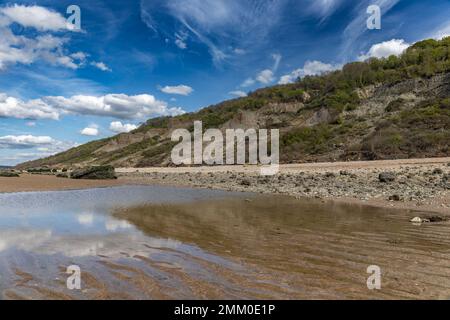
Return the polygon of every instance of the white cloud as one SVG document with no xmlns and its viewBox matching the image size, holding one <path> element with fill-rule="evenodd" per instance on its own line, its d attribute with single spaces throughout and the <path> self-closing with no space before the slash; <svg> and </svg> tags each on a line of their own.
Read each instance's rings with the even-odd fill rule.
<svg viewBox="0 0 450 320">
<path fill-rule="evenodd" d="M 30 122 L 26 122 L 25 125 L 29 127 L 35 127 L 36 126 L 36 122 L 32 121 L 28 121 Z"/>
<path fill-rule="evenodd" d="M 0 92 L 0 117 L 16 118 L 21 119 L 47 119 L 58 120 L 62 115 L 69 114 L 91 115 L 100 116 L 111 117 L 119 119 L 144 119 L 156 116 L 173 116 L 185 113 L 185 111 L 177 107 L 169 107 L 166 102 L 157 100 L 153 95 L 145 94 L 130 96 L 123 94 L 110 94 L 103 96 L 76 95 L 68 98 L 60 96 L 46 96 L 38 99 L 34 99 L 26 101 L 9 96 Z"/>
<path fill-rule="evenodd" d="M 176 44 L 178 48 L 182 49 L 186 49 L 187 48 L 187 44 L 182 40 L 180 39 L 176 39 L 175 41 L 175 45 Z"/>
<path fill-rule="evenodd" d="M 54 139 L 48 136 L 43 136 L 21 135 L 17 136 L 11 135 L 7 135 L 9 136 L 4 136 L 0 137 L 0 148 L 13 149 L 25 149 L 32 148 L 38 146 L 44 145 L 48 145 L 52 144 L 56 142 Z"/>
<path fill-rule="evenodd" d="M 247 95 L 247 93 L 243 91 L 238 90 L 236 91 L 232 91 L 228 93 L 230 94 L 237 97 L 246 97 Z"/>
<path fill-rule="evenodd" d="M 20 135 L 18 136 L 6 136 L 0 137 L 0 149 L 3 149 L 6 153 L 0 154 L 0 161 L 12 165 L 23 162 L 46 157 L 68 150 L 79 145 L 80 144 L 66 141 L 60 141 L 50 137 L 46 136 Z M 20 150 L 22 149 L 27 151 L 25 152 L 18 152 L 15 150 Z M 12 154 L 7 152 L 13 152 Z"/>
<path fill-rule="evenodd" d="M 78 60 L 79 54 L 74 57 L 70 54 L 66 55 L 65 44 L 70 40 L 62 36 L 57 36 L 50 34 L 42 34 L 42 32 L 60 31 L 73 29 L 73 25 L 66 22 L 66 19 L 58 13 L 39 6 L 31 6 L 15 5 L 0 8 L 0 70 L 5 69 L 9 66 L 17 64 L 29 65 L 38 61 L 44 61 L 52 65 L 62 66 L 76 70 L 79 66 L 74 60 Z M 24 27 L 37 29 L 38 33 L 33 33 L 33 37 L 28 37 L 24 35 L 16 35 L 11 28 L 14 22 Z"/>
<path fill-rule="evenodd" d="M 255 84 L 256 81 L 254 79 L 250 78 L 246 79 L 241 85 L 241 87 L 249 87 Z"/>
<path fill-rule="evenodd" d="M 123 124 L 122 122 L 118 121 L 115 122 L 111 122 L 110 126 L 110 130 L 113 132 L 118 133 L 127 133 L 132 131 L 138 128 L 139 127 L 133 124 Z"/>
<path fill-rule="evenodd" d="M 375 57 L 376 58 L 384 58 L 388 57 L 392 55 L 398 56 L 402 54 L 410 45 L 410 44 L 406 42 L 402 39 L 394 39 L 387 41 L 373 45 L 368 52 L 358 57 L 359 60 L 363 61 L 369 58 Z"/>
<path fill-rule="evenodd" d="M 5 117 L 23 119 L 48 119 L 59 120 L 59 112 L 50 106 L 40 99 L 36 99 L 25 101 L 20 100 L 13 97 L 10 97 L 3 93 L 0 93 L 0 117 Z"/>
<path fill-rule="evenodd" d="M 167 86 L 160 88 L 160 92 L 161 91 L 168 94 L 172 94 L 188 96 L 190 94 L 194 91 L 190 86 L 184 85 L 180 85 L 176 86 Z"/>
<path fill-rule="evenodd" d="M 242 83 L 240 87 L 248 87 L 254 85 L 257 81 L 265 85 L 272 83 L 275 79 L 275 73 L 278 69 L 282 58 L 281 54 L 272 54 L 271 57 L 274 61 L 274 65 L 273 65 L 272 69 L 266 69 L 261 71 L 256 75 L 255 79 L 251 78 L 249 78 Z"/>
<path fill-rule="evenodd" d="M 14 22 L 26 27 L 30 27 L 42 31 L 51 31 L 74 30 L 74 26 L 66 21 L 68 20 L 60 14 L 56 12 L 43 7 L 34 5 L 32 6 L 19 5 L 15 4 L 16 5 L 4 7 L 0 9 L 0 14 L 2 14 L 10 20 L 10 22 Z"/>
<path fill-rule="evenodd" d="M 107 72 L 111 72 L 113 70 L 109 68 L 105 63 L 101 62 L 97 62 L 93 61 L 92 63 L 91 61 L 91 65 L 103 71 Z"/>
<path fill-rule="evenodd" d="M 257 81 L 263 84 L 268 84 L 274 81 L 274 74 L 272 70 L 267 69 L 262 71 L 257 75 L 256 79 Z"/>
<path fill-rule="evenodd" d="M 297 69 L 288 74 L 282 76 L 277 84 L 286 84 L 295 82 L 299 78 L 303 77 L 308 76 L 318 75 L 337 70 L 343 67 L 338 64 L 332 65 L 334 64 L 329 64 L 318 61 L 308 61 L 304 64 L 303 68 Z"/>
<path fill-rule="evenodd" d="M 98 126 L 94 125 L 90 125 L 92 126 L 87 127 L 80 131 L 80 134 L 87 136 L 97 136 L 99 135 L 99 131 Z"/>
</svg>

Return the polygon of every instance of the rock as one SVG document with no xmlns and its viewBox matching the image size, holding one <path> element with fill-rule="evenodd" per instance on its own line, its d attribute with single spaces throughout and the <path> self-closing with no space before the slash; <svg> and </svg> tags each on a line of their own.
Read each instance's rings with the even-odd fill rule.
<svg viewBox="0 0 450 320">
<path fill-rule="evenodd" d="M 437 168 L 433 170 L 433 174 L 436 175 L 441 175 L 443 174 L 443 170 L 439 168 Z"/>
<path fill-rule="evenodd" d="M 421 223 L 424 221 L 419 217 L 414 217 L 414 218 L 410 220 L 410 222 L 415 223 Z"/>
<path fill-rule="evenodd" d="M 58 178 L 69 178 L 69 175 L 66 173 L 60 173 L 55 176 Z"/>
<path fill-rule="evenodd" d="M 17 173 L 12 171 L 0 171 L 0 177 L 19 177 L 21 176 Z"/>
<path fill-rule="evenodd" d="M 395 173 L 391 172 L 383 172 L 379 174 L 379 181 L 383 183 L 395 182 L 396 177 Z"/>
<path fill-rule="evenodd" d="M 243 186 L 251 186 L 251 182 L 247 179 L 243 180 L 242 180 L 240 184 Z"/>
<path fill-rule="evenodd" d="M 89 179 L 100 180 L 117 179 L 114 167 L 107 165 L 103 166 L 95 166 L 74 170 L 71 174 L 70 178 L 75 179 Z"/>
<path fill-rule="evenodd" d="M 446 221 L 446 219 L 442 217 L 438 216 L 429 216 L 431 217 L 427 217 L 427 219 L 428 221 L 433 223 L 437 222 L 441 222 Z"/>
<path fill-rule="evenodd" d="M 389 200 L 392 201 L 400 201 L 403 199 L 398 195 L 393 195 L 389 197 Z"/>
</svg>

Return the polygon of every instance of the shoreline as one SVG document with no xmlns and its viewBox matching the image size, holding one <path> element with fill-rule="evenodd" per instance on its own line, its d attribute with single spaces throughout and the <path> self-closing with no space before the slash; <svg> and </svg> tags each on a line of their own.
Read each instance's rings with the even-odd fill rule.
<svg viewBox="0 0 450 320">
<path fill-rule="evenodd" d="M 248 192 L 285 195 L 306 199 L 318 199 L 326 201 L 356 204 L 382 208 L 390 208 L 408 210 L 427 213 L 438 213 L 450 216 L 450 158 L 430 158 L 422 159 L 321 163 L 293 164 L 280 165 L 279 175 L 268 177 L 259 176 L 259 166 L 234 166 L 159 168 L 121 168 L 116 170 L 121 178 L 140 184 L 152 184 L 216 189 L 228 191 Z M 379 175 L 385 172 L 392 173 L 395 180 L 391 182 L 380 182 Z"/>
<path fill-rule="evenodd" d="M 259 176 L 259 166 L 238 166 L 143 168 L 116 168 L 118 180 L 75 180 L 60 178 L 50 175 L 40 175 L 22 174 L 20 178 L 0 178 L 0 193 L 73 190 L 130 185 L 160 185 L 182 187 L 215 189 L 229 191 L 292 196 L 297 198 L 356 204 L 385 208 L 392 208 L 422 212 L 450 215 L 450 158 L 433 158 L 429 159 L 417 159 L 349 162 L 293 164 L 280 165 L 280 172 L 275 176 Z M 384 171 L 394 175 L 394 181 L 380 183 L 379 176 Z"/>
</svg>

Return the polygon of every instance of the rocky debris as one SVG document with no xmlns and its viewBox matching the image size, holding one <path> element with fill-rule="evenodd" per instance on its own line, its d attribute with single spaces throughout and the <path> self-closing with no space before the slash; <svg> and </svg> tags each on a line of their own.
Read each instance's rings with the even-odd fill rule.
<svg viewBox="0 0 450 320">
<path fill-rule="evenodd" d="M 0 173 L 0 177 L 19 177 L 21 176 L 17 173 L 13 171 L 7 171 L 1 170 Z"/>
<path fill-rule="evenodd" d="M 439 168 L 437 168 L 433 170 L 433 175 L 441 175 L 443 174 L 443 170 Z"/>
<path fill-rule="evenodd" d="M 60 173 L 56 175 L 56 177 L 61 178 L 69 178 L 69 174 L 65 173 Z"/>
<path fill-rule="evenodd" d="M 428 216 L 426 217 L 415 217 L 410 220 L 410 222 L 419 224 L 424 223 L 435 223 L 447 221 L 448 219 L 444 217 L 440 216 Z"/>
<path fill-rule="evenodd" d="M 444 167 L 440 165 L 416 166 L 412 165 L 387 170 L 383 169 L 354 169 L 350 168 L 321 171 L 292 171 L 288 173 L 280 173 L 274 176 L 262 176 L 257 173 L 244 173 L 235 171 L 207 173 L 164 173 L 160 172 L 148 173 L 128 173 L 123 175 L 127 178 L 143 179 L 146 183 L 150 181 L 157 184 L 181 185 L 185 186 L 211 188 L 232 191 L 240 191 L 270 194 L 281 194 L 307 198 L 336 199 L 341 198 L 367 201 L 371 200 L 386 201 L 391 200 L 390 205 L 395 206 L 398 202 L 411 203 L 412 207 L 419 207 L 434 204 L 450 195 L 450 173 L 445 170 L 443 175 L 432 175 L 433 169 Z M 450 204 L 441 202 L 437 205 L 445 209 L 450 208 Z"/>
<path fill-rule="evenodd" d="M 396 178 L 396 177 L 395 173 L 391 172 L 383 172 L 379 174 L 379 181 L 383 183 L 387 183 L 394 182 Z"/>
<path fill-rule="evenodd" d="M 85 168 L 77 169 L 72 172 L 70 176 L 71 179 L 86 179 L 101 180 L 116 179 L 117 177 L 116 176 L 114 167 L 107 165 L 103 166 L 94 166 Z"/>
</svg>

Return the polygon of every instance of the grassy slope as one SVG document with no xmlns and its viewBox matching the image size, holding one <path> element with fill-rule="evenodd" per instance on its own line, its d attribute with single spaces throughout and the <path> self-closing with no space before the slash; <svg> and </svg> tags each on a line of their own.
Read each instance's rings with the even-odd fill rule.
<svg viewBox="0 0 450 320">
<path fill-rule="evenodd" d="M 436 75 L 450 73 L 450 37 L 440 41 L 428 40 L 420 42 L 411 47 L 400 57 L 391 56 L 385 59 L 371 59 L 365 62 L 348 63 L 342 70 L 319 76 L 307 77 L 293 84 L 270 87 L 253 92 L 248 97 L 227 101 L 198 111 L 173 118 L 164 118 L 152 119 L 129 135 L 145 134 L 152 130 L 164 130 L 168 132 L 174 123 L 192 123 L 196 120 L 202 120 L 205 128 L 220 127 L 244 111 L 255 112 L 270 104 L 303 104 L 301 110 L 283 122 L 272 126 L 282 128 L 281 153 L 283 162 L 302 161 L 335 160 L 338 148 L 338 158 L 343 161 L 356 158 L 371 159 L 399 158 L 449 155 L 448 144 L 450 136 L 450 101 L 447 96 L 434 97 L 430 95 L 411 108 L 406 101 L 398 99 L 385 106 L 385 111 L 381 119 L 372 120 L 356 116 L 362 102 L 356 90 L 373 85 L 391 86 L 412 79 L 422 79 L 426 81 Z M 113 163 L 134 155 L 139 155 L 138 166 L 159 165 L 170 152 L 172 145 L 168 139 L 161 140 L 146 138 L 139 142 L 133 143 L 113 152 L 95 152 L 119 138 L 113 137 L 89 143 L 52 157 L 23 164 L 18 167 L 54 166 L 71 165 L 87 162 L 102 164 Z M 327 120 L 313 126 L 293 126 L 296 120 L 323 109 L 327 110 L 329 116 Z M 271 127 L 271 123 L 266 123 L 267 128 Z"/>
</svg>

